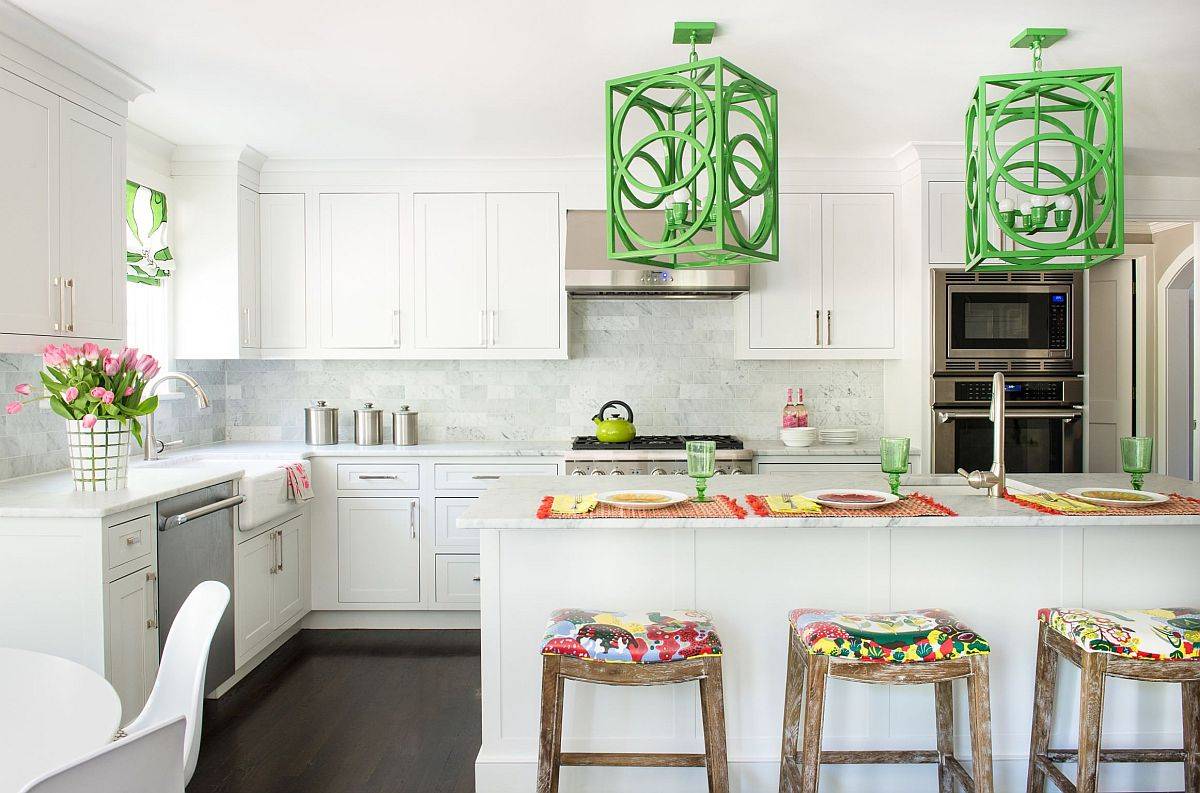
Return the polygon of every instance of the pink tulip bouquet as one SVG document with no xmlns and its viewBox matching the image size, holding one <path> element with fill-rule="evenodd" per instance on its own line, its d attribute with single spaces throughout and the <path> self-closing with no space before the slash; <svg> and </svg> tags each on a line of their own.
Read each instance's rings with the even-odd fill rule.
<svg viewBox="0 0 1200 793">
<path fill-rule="evenodd" d="M 5 409 L 11 415 L 20 412 L 26 404 L 48 398 L 53 412 L 70 421 L 79 421 L 84 429 L 90 430 L 100 420 L 114 420 L 127 425 L 134 438 L 141 444 L 141 427 L 139 418 L 153 412 L 158 406 L 158 396 L 142 397 L 146 385 L 159 372 L 158 362 L 149 354 L 139 356 L 137 348 L 124 348 L 117 354 L 92 342 L 86 342 L 78 349 L 69 344 L 45 346 L 43 354 L 44 370 L 39 374 L 45 392 L 36 395 L 32 386 L 26 383 L 18 385 L 15 390 L 20 399 L 10 402 Z"/>
</svg>

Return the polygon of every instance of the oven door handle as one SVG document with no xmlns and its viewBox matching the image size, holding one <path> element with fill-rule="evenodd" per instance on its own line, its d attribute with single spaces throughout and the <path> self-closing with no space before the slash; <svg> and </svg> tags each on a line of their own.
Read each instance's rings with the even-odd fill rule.
<svg viewBox="0 0 1200 793">
<path fill-rule="evenodd" d="M 1062 410 L 1018 410 L 1008 407 L 1008 418 L 1055 419 L 1070 421 L 1082 417 L 1083 413 L 1082 409 Z M 956 419 L 975 418 L 990 418 L 989 410 L 961 410 L 959 411 L 937 411 L 936 413 L 939 423 L 947 423 Z"/>
</svg>

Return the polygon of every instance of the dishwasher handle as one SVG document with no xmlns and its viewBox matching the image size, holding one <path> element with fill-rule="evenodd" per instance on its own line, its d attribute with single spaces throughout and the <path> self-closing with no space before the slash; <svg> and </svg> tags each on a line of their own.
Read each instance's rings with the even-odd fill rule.
<svg viewBox="0 0 1200 793">
<path fill-rule="evenodd" d="M 180 526 L 192 520 L 200 518 L 216 512 L 234 507 L 244 502 L 244 496 L 237 495 L 210 503 L 192 510 L 165 518 L 160 520 L 159 531 L 164 532 L 171 528 Z"/>
</svg>

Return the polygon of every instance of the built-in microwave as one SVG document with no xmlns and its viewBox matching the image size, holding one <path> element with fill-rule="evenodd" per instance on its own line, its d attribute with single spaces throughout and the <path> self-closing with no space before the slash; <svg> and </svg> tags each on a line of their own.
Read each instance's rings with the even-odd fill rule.
<svg viewBox="0 0 1200 793">
<path fill-rule="evenodd" d="M 1000 370 L 1083 373 L 1083 278 L 1080 272 L 1046 272 L 976 273 L 938 269 L 934 274 L 934 374 Z"/>
</svg>

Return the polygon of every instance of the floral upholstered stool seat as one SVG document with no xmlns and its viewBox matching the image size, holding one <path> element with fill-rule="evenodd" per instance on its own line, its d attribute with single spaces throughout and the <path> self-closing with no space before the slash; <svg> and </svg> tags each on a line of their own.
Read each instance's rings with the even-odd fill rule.
<svg viewBox="0 0 1200 793">
<path fill-rule="evenodd" d="M 1044 608 L 1038 611 L 1038 644 L 1028 790 L 1042 790 L 1049 779 L 1061 790 L 1094 793 L 1097 789 L 1098 764 L 1101 760 L 1127 762 L 1183 762 L 1186 792 L 1200 791 L 1200 606 L 1139 609 Z M 1183 749 L 1133 749 L 1101 750 L 1100 742 L 1105 684 L 1108 676 L 1151 682 L 1182 683 Z M 1080 721 L 1078 749 L 1050 749 L 1049 742 L 1052 728 L 1058 661 L 1062 657 L 1080 669 Z M 1078 763 L 1074 787 L 1055 763 Z"/>
<path fill-rule="evenodd" d="M 788 665 L 784 707 L 783 748 L 779 787 L 780 793 L 817 793 L 821 764 L 898 763 L 937 763 L 940 791 L 957 790 L 956 784 L 970 793 L 993 793 L 988 662 L 991 646 L 981 635 L 947 611 L 936 609 L 903 611 L 883 614 L 854 613 L 803 607 L 790 612 Z M 829 678 L 872 684 L 908 685 L 934 684 L 936 750 L 893 750 L 821 751 L 826 684 Z M 973 770 L 969 774 L 954 753 L 953 680 L 967 680 Z"/>
<path fill-rule="evenodd" d="M 556 793 L 561 766 L 694 766 L 707 768 L 709 793 L 728 793 L 728 783 L 720 640 L 708 613 L 686 610 L 631 612 L 563 607 L 551 613 L 540 646 L 543 662 L 537 793 Z M 699 682 L 705 750 L 704 754 L 606 753 L 565 753 L 561 751 L 565 679 L 611 685 L 643 686 L 694 681 Z"/>
</svg>

